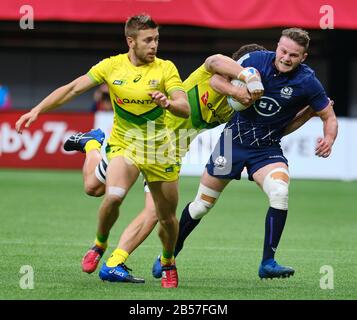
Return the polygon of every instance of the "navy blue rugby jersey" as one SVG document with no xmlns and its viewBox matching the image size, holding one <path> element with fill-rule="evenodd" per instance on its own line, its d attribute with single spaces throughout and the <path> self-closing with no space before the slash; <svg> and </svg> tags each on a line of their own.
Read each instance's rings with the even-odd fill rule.
<svg viewBox="0 0 357 320">
<path fill-rule="evenodd" d="M 259 145 L 259 142 L 279 142 L 285 127 L 304 106 L 310 105 L 315 111 L 319 111 L 323 109 L 328 105 L 329 101 L 324 89 L 311 68 L 304 64 L 300 64 L 296 69 L 288 73 L 279 73 L 274 64 L 275 56 L 275 52 L 265 51 L 257 51 L 245 55 L 237 61 L 244 67 L 252 66 L 257 69 L 260 73 L 264 87 L 264 95 L 249 108 L 240 112 L 236 112 L 226 127 L 230 128 L 238 132 L 233 132 L 233 136 L 245 137 L 245 139 L 239 138 L 240 143 L 245 143 L 252 144 L 251 141 Z"/>
</svg>

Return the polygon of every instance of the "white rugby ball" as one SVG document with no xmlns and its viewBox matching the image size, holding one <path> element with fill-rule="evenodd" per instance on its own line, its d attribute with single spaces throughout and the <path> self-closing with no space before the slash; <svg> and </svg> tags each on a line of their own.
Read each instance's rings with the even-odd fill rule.
<svg viewBox="0 0 357 320">
<path fill-rule="evenodd" d="M 228 105 L 233 109 L 236 111 L 242 111 L 248 108 L 250 106 L 245 106 L 231 96 L 228 96 L 227 99 Z M 242 81 L 237 79 L 233 79 L 231 82 L 232 85 L 240 87 L 246 87 L 246 83 Z"/>
</svg>

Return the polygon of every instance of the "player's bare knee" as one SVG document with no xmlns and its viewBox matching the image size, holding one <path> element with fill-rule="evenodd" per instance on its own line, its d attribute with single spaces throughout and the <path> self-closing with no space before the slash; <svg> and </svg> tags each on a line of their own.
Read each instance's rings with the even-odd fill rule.
<svg viewBox="0 0 357 320">
<path fill-rule="evenodd" d="M 263 184 L 263 190 L 267 195 L 269 199 L 270 205 L 273 208 L 283 210 L 288 210 L 288 200 L 289 178 L 289 172 L 284 168 L 276 168 L 271 171 L 265 178 Z"/>
<path fill-rule="evenodd" d="M 160 224 L 164 227 L 170 225 L 171 225 L 177 222 L 177 219 L 175 214 L 173 213 L 174 214 L 170 214 L 163 217 L 159 217 L 158 220 Z"/>
<path fill-rule="evenodd" d="M 200 219 L 209 212 L 209 211 L 214 205 L 220 194 L 220 192 L 218 192 L 201 184 L 200 185 L 197 195 L 195 199 L 189 206 L 189 212 L 192 219 Z"/>
<path fill-rule="evenodd" d="M 107 206 L 112 207 L 119 207 L 123 201 L 123 198 L 119 197 L 115 195 L 110 195 L 106 194 L 105 197 L 105 202 Z"/>
</svg>

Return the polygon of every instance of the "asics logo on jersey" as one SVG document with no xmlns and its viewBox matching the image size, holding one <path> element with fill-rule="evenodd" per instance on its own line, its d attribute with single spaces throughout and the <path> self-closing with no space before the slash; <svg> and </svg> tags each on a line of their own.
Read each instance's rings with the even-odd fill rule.
<svg viewBox="0 0 357 320">
<path fill-rule="evenodd" d="M 142 75 L 138 75 L 134 78 L 133 82 L 135 83 L 139 81 L 140 81 L 140 80 L 142 77 Z"/>
<path fill-rule="evenodd" d="M 274 99 L 270 97 L 263 96 L 261 99 L 257 100 L 254 104 L 254 108 L 258 114 L 267 117 L 273 116 L 281 110 L 281 107 L 278 102 Z"/>
</svg>

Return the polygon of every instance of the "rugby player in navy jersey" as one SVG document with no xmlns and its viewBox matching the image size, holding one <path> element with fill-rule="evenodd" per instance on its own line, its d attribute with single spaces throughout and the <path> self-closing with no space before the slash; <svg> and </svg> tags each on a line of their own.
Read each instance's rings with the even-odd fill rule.
<svg viewBox="0 0 357 320">
<path fill-rule="evenodd" d="M 275 255 L 286 221 L 288 209 L 288 194 L 289 180 L 288 161 L 285 157 L 280 145 L 280 141 L 286 130 L 288 123 L 308 104 L 322 120 L 324 137 L 319 139 L 316 146 L 315 154 L 320 157 L 328 157 L 331 153 L 332 147 L 337 135 L 338 124 L 331 102 L 326 95 L 325 91 L 312 69 L 302 63 L 306 60 L 310 38 L 306 31 L 296 28 L 291 28 L 283 30 L 275 52 L 265 51 L 257 51 L 243 56 L 238 62 L 244 67 L 254 67 L 259 71 L 265 91 L 263 96 L 247 109 L 236 113 L 226 125 L 202 175 L 198 192 L 194 200 L 186 206 L 182 213 L 180 221 L 179 234 L 175 250 L 175 257 L 181 251 L 184 241 L 187 237 L 214 205 L 223 190 L 231 180 L 239 180 L 245 166 L 250 180 L 254 180 L 266 194 L 270 204 L 266 214 L 263 256 L 258 272 L 259 278 L 273 278 L 288 277 L 294 274 L 294 269 L 277 263 L 275 259 Z M 153 276 L 157 275 L 160 267 L 156 261 L 153 267 Z"/>
</svg>

